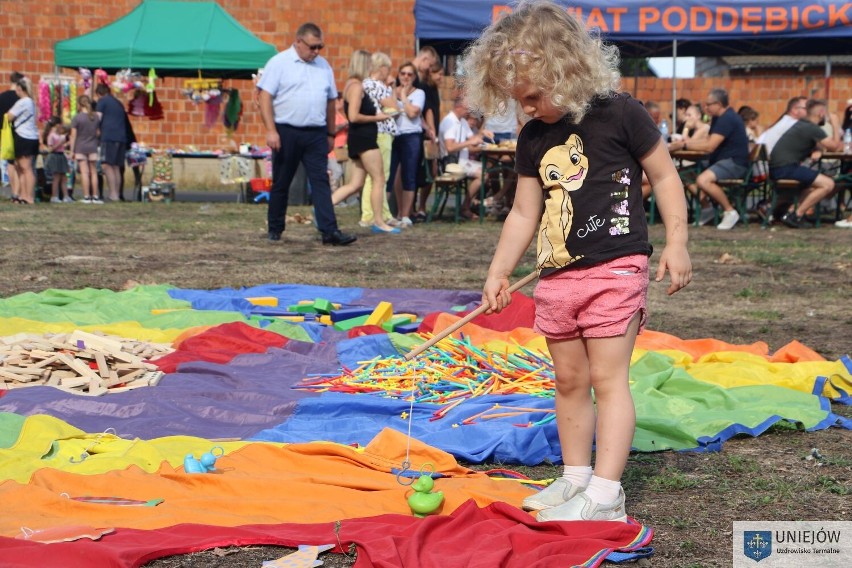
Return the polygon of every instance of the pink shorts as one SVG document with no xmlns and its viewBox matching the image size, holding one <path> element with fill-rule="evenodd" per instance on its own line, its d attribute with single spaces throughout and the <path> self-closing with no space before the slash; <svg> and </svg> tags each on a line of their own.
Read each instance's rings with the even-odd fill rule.
<svg viewBox="0 0 852 568">
<path fill-rule="evenodd" d="M 540 279 L 534 291 L 536 310 L 534 328 L 536 332 L 552 339 L 595 338 L 616 337 L 626 333 L 628 325 L 637 312 L 641 313 L 640 330 L 644 328 L 646 317 L 647 292 L 649 283 L 648 266 L 648 257 L 644 255 L 631 255 L 586 268 L 566 269 Z"/>
</svg>

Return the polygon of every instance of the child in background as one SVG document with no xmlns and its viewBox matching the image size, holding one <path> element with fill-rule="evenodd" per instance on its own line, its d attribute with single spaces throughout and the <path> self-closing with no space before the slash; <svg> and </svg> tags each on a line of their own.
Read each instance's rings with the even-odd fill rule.
<svg viewBox="0 0 852 568">
<path fill-rule="evenodd" d="M 517 143 L 516 170 L 519 178 L 513 207 L 507 218 L 483 288 L 483 301 L 492 313 L 501 311 L 511 300 L 508 280 L 533 238 L 537 235 L 537 268 L 541 276 L 535 291 L 535 331 L 545 336 L 554 365 L 556 418 L 565 474 L 541 492 L 524 500 L 523 508 L 538 511 L 537 520 L 593 520 L 626 521 L 625 496 L 620 483 L 635 431 L 635 411 L 629 386 L 629 367 L 635 340 L 645 321 L 650 246 L 640 187 L 643 169 L 650 180 L 666 227 L 666 241 L 655 276 L 657 283 L 670 273 L 669 295 L 688 285 L 692 267 L 687 250 L 687 214 L 682 184 L 658 129 L 640 103 L 618 90 L 618 50 L 589 35 L 581 22 L 553 1 L 522 2 L 514 12 L 493 23 L 468 49 L 464 58 L 465 90 L 469 106 L 488 115 L 504 107 L 510 97 L 532 118 L 522 129 Z M 593 471 L 591 464 L 593 442 L 596 457 Z"/>
<path fill-rule="evenodd" d="M 104 204 L 99 195 L 97 164 L 98 158 L 100 116 L 94 111 L 91 99 L 86 95 L 80 95 L 78 99 L 78 112 L 72 120 L 71 125 L 71 147 L 74 157 L 79 168 L 83 193 L 83 198 L 79 203 L 88 204 Z"/>
<path fill-rule="evenodd" d="M 44 137 L 44 142 L 47 152 L 45 163 L 45 170 L 51 175 L 51 203 L 74 202 L 73 198 L 66 192 L 66 176 L 69 170 L 68 165 L 68 159 L 65 153 L 68 142 L 69 131 L 61 122 L 60 117 L 51 117 L 45 128 L 47 133 Z M 63 199 L 62 193 L 66 194 Z"/>
</svg>

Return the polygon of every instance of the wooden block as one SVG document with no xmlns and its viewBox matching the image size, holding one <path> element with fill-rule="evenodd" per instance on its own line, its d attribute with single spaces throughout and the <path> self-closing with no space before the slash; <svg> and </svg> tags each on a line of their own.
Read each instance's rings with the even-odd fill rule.
<svg viewBox="0 0 852 568">
<path fill-rule="evenodd" d="M 75 377 L 62 378 L 60 381 L 60 386 L 67 388 L 73 388 L 75 389 L 84 386 L 88 386 L 91 379 L 88 377 L 79 376 Z"/>
<path fill-rule="evenodd" d="M 99 353 L 95 353 L 95 358 L 98 368 L 98 372 L 101 378 L 105 379 L 109 377 L 109 367 L 106 362 L 104 355 Z"/>
<path fill-rule="evenodd" d="M 150 371 L 143 376 L 147 381 L 150 386 L 157 386 L 161 380 L 165 373 L 161 371 Z"/>
<path fill-rule="evenodd" d="M 37 363 L 36 363 L 31 366 L 35 367 L 40 367 L 42 368 L 53 364 L 59 360 L 58 355 L 52 354 L 51 356 L 43 359 Z"/>
<path fill-rule="evenodd" d="M 59 357 L 62 362 L 81 376 L 89 379 L 93 378 L 100 379 L 99 375 L 85 363 L 80 360 L 65 354 L 60 354 Z"/>
<path fill-rule="evenodd" d="M 21 382 L 30 382 L 32 375 L 22 375 L 11 372 L 0 368 L 0 377 L 14 381 Z"/>
<path fill-rule="evenodd" d="M 120 379 L 122 382 L 129 383 L 134 381 L 140 377 L 148 371 L 143 369 L 139 369 L 124 375 L 120 375 Z"/>
<path fill-rule="evenodd" d="M 367 319 L 366 321 L 366 325 L 375 325 L 380 326 L 393 315 L 393 308 L 390 302 L 381 301 L 378 305 Z"/>
<path fill-rule="evenodd" d="M 75 330 L 68 339 L 67 343 L 81 350 L 85 350 L 95 346 L 109 353 L 116 352 L 121 352 L 123 347 L 121 342 L 110 338 L 89 333 L 79 330 Z"/>
</svg>

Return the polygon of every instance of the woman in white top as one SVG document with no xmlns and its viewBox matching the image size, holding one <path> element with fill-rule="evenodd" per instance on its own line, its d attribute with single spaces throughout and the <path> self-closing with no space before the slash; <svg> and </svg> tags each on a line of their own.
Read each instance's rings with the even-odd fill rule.
<svg viewBox="0 0 852 568">
<path fill-rule="evenodd" d="M 13 127 L 15 158 L 14 166 L 19 179 L 19 194 L 16 203 L 27 204 L 34 204 L 35 194 L 35 176 L 33 166 L 33 160 L 39 153 L 39 134 L 36 123 L 36 106 L 30 95 L 33 86 L 27 77 L 23 77 L 14 83 L 15 91 L 19 98 L 6 115 Z"/>
<path fill-rule="evenodd" d="M 421 163 L 422 151 L 422 134 L 423 130 L 421 115 L 425 102 L 425 92 L 413 86 L 417 71 L 413 63 L 407 62 L 399 67 L 397 75 L 399 85 L 394 89 L 400 114 L 396 117 L 398 134 L 393 141 L 387 191 L 394 190 L 397 206 L 397 215 L 401 226 L 412 226 L 411 217 L 417 185 L 417 173 Z M 401 166 L 402 189 L 393 186 L 397 168 Z"/>
</svg>

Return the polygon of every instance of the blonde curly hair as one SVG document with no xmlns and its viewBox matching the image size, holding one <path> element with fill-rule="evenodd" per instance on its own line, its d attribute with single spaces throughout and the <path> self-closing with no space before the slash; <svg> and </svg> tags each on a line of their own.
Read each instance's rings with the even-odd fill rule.
<svg viewBox="0 0 852 568">
<path fill-rule="evenodd" d="M 504 112 L 512 90 L 518 82 L 525 81 L 548 95 L 553 105 L 565 113 L 571 122 L 578 123 L 589 109 L 593 99 L 608 96 L 620 87 L 619 52 L 615 46 L 604 44 L 600 38 L 590 34 L 581 22 L 564 8 L 549 0 L 522 1 L 513 12 L 492 23 L 466 51 L 462 61 L 463 70 L 461 79 L 467 103 L 471 109 L 482 112 L 487 115 Z"/>
</svg>

